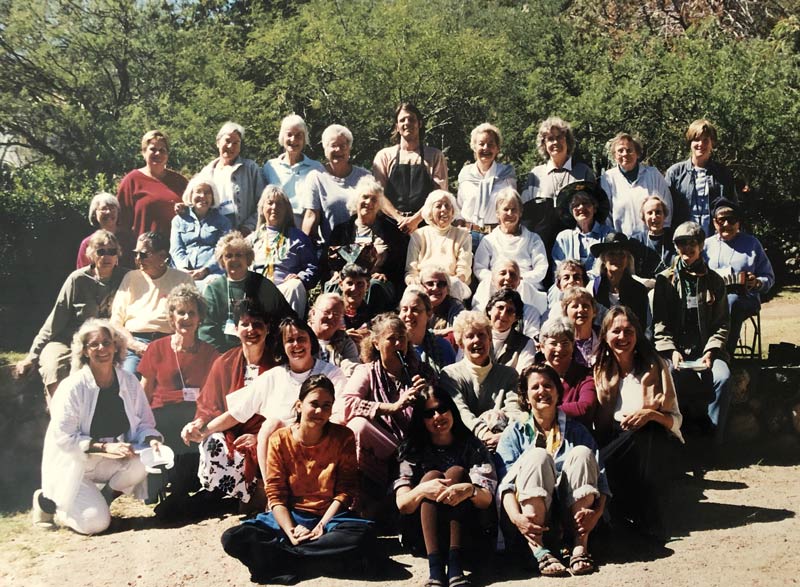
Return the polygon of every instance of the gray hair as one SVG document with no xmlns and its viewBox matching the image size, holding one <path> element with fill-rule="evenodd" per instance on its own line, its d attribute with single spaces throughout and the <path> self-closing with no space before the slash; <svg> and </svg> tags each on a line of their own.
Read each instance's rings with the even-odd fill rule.
<svg viewBox="0 0 800 587">
<path fill-rule="evenodd" d="M 282 146 L 284 142 L 286 133 L 292 128 L 296 127 L 300 127 L 304 135 L 304 141 L 308 143 L 309 129 L 306 123 L 302 117 L 296 114 L 290 114 L 283 118 L 281 122 L 278 138 L 279 144 Z"/>
<path fill-rule="evenodd" d="M 409 285 L 402 294 L 399 304 L 402 304 L 402 300 L 408 297 L 412 296 L 422 301 L 427 313 L 431 314 L 433 310 L 433 307 L 429 296 L 422 288 L 416 285 Z"/>
<path fill-rule="evenodd" d="M 615 161 L 615 150 L 618 143 L 623 140 L 627 140 L 631 142 L 637 155 L 637 159 L 641 159 L 643 152 L 643 147 L 640 140 L 629 133 L 625 132 L 618 132 L 613 138 L 608 141 L 607 146 L 608 153 L 611 161 Z"/>
<path fill-rule="evenodd" d="M 500 130 L 495 126 L 489 123 L 483 123 L 472 129 L 470 136 L 470 148 L 474 151 L 477 145 L 478 136 L 483 133 L 488 133 L 493 134 L 498 147 L 499 149 L 502 144 L 502 136 Z"/>
<path fill-rule="evenodd" d="M 519 210 L 521 215 L 523 208 L 523 203 L 520 194 L 515 188 L 508 186 L 499 191 L 496 197 L 496 211 L 499 211 L 501 205 L 510 200 L 514 200 L 517 204 Z"/>
<path fill-rule="evenodd" d="M 323 302 L 328 301 L 333 301 L 340 305 L 344 305 L 344 300 L 340 294 L 333 292 L 327 292 L 325 293 L 321 293 L 315 300 L 312 309 L 318 308 Z"/>
<path fill-rule="evenodd" d="M 549 318 L 542 326 L 539 333 L 539 339 L 542 344 L 546 338 L 557 338 L 566 336 L 573 344 L 575 339 L 575 330 L 573 322 L 565 316 Z"/>
<path fill-rule="evenodd" d="M 88 216 L 90 223 L 93 227 L 100 227 L 96 217 L 96 213 L 99 208 L 104 205 L 108 205 L 116 208 L 119 213 L 120 209 L 120 204 L 117 198 L 113 195 L 104 191 L 100 191 L 92 199 L 90 203 Z"/>
<path fill-rule="evenodd" d="M 183 193 L 182 200 L 187 206 L 191 206 L 192 202 L 192 193 L 195 187 L 202 185 L 206 185 L 211 189 L 212 197 L 212 201 L 211 208 L 218 208 L 221 202 L 220 201 L 219 190 L 212 176 L 206 173 L 198 173 L 192 177 Z"/>
<path fill-rule="evenodd" d="M 325 129 L 322 134 L 321 141 L 324 148 L 333 140 L 341 136 L 345 137 L 349 147 L 352 147 L 353 143 L 353 134 L 347 127 L 337 124 L 332 124 Z"/>
<path fill-rule="evenodd" d="M 106 319 L 90 318 L 84 322 L 76 333 L 74 334 L 71 345 L 71 360 L 72 372 L 77 371 L 89 362 L 84 352 L 88 338 L 93 334 L 100 331 L 105 331 L 111 339 L 115 348 L 114 357 L 114 365 L 121 365 L 127 354 L 127 342 L 123 334 Z"/>
<path fill-rule="evenodd" d="M 453 209 L 453 216 L 454 218 L 460 215 L 460 209 L 456 199 L 449 191 L 438 189 L 431 192 L 427 197 L 421 209 L 421 215 L 424 220 L 430 224 L 433 224 L 432 217 L 433 207 L 435 203 L 443 199 L 447 199 L 450 203 Z"/>
<path fill-rule="evenodd" d="M 257 205 L 257 228 L 265 224 L 264 209 L 268 199 L 273 198 L 279 203 L 283 210 L 284 215 L 280 225 L 276 228 L 283 234 L 287 236 L 290 229 L 295 227 L 293 211 L 291 203 L 284 191 L 279 185 L 269 184 L 263 189 Z"/>
<path fill-rule="evenodd" d="M 545 141 L 546 135 L 554 129 L 566 136 L 567 152 L 568 157 L 572 156 L 575 148 L 576 142 L 573 131 L 569 123 L 565 121 L 561 118 L 556 116 L 551 116 L 546 119 L 540 124 L 537 135 L 537 147 L 539 152 L 545 161 L 549 160 L 549 154 L 546 148 Z"/>
<path fill-rule="evenodd" d="M 216 136 L 216 141 L 219 141 L 224 135 L 229 134 L 235 132 L 239 135 L 241 140 L 244 140 L 245 131 L 243 127 L 237 123 L 230 121 L 226 121 L 222 126 L 218 132 Z"/>
<path fill-rule="evenodd" d="M 117 248 L 118 252 L 118 257 L 121 257 L 122 253 L 118 239 L 113 233 L 103 229 L 100 229 L 91 234 L 87 242 L 86 253 L 87 257 L 91 258 L 96 251 L 102 244 L 107 242 Z"/>
<path fill-rule="evenodd" d="M 215 258 L 221 267 L 224 254 L 230 249 L 244 251 L 247 265 L 249 266 L 253 263 L 254 257 L 254 252 L 251 243 L 247 241 L 240 231 L 231 231 L 220 238 L 215 247 Z"/>
<path fill-rule="evenodd" d="M 419 270 L 420 282 L 423 282 L 422 275 L 429 275 L 435 273 L 440 273 L 444 275 L 447 279 L 449 288 L 451 277 L 447 269 L 441 264 L 435 261 L 430 260 L 423 263 L 419 266 Z"/>
<path fill-rule="evenodd" d="M 652 194 L 645 197 L 642 201 L 640 208 L 640 217 L 643 221 L 645 220 L 644 213 L 644 209 L 647 204 L 652 201 L 656 200 L 660 204 L 665 217 L 669 215 L 669 207 L 665 201 L 659 196 L 654 194 Z"/>
<path fill-rule="evenodd" d="M 364 195 L 369 195 L 378 194 L 378 206 L 380 210 L 384 210 L 385 198 L 383 186 L 371 175 L 366 175 L 359 180 L 353 190 L 349 190 L 346 206 L 348 211 L 352 214 L 356 214 L 361 200 Z"/>
</svg>

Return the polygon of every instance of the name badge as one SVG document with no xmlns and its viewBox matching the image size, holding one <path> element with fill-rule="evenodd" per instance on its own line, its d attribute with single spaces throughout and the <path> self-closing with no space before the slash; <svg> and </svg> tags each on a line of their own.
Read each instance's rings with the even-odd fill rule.
<svg viewBox="0 0 800 587">
<path fill-rule="evenodd" d="M 698 308 L 698 296 L 696 295 L 690 295 L 686 297 L 687 308 L 689 309 L 693 309 Z"/>
<path fill-rule="evenodd" d="M 370 236 L 356 236 L 355 241 L 356 244 L 360 245 L 364 245 L 371 244 L 372 240 Z"/>
<path fill-rule="evenodd" d="M 183 395 L 183 401 L 192 402 L 196 402 L 198 397 L 200 388 L 196 387 L 186 387 L 182 389 Z"/>
<path fill-rule="evenodd" d="M 233 336 L 237 336 L 237 331 L 236 326 L 233 320 L 229 318 L 225 323 L 223 332 L 227 335 Z"/>
</svg>

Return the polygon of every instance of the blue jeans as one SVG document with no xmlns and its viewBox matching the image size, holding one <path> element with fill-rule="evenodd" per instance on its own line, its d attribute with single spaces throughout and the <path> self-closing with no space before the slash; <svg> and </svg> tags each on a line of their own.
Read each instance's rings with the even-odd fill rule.
<svg viewBox="0 0 800 587">
<path fill-rule="evenodd" d="M 746 319 L 757 314 L 760 308 L 760 302 L 757 297 L 746 295 L 741 295 L 734 293 L 728 293 L 728 298 L 730 318 L 730 328 L 727 346 L 729 353 L 732 357 L 738 343 L 742 325 Z"/>
<path fill-rule="evenodd" d="M 684 406 L 680 406 L 684 416 L 698 415 L 697 410 L 705 403 L 698 405 L 696 400 L 693 406 L 697 406 L 694 411 L 689 404 L 699 388 L 703 392 L 702 399 L 710 396 L 709 390 L 713 388 L 713 399 L 708 403 L 707 410 L 708 417 L 715 429 L 714 440 L 715 444 L 722 444 L 729 410 L 731 402 L 731 395 L 728 383 L 730 378 L 730 370 L 726 362 L 720 359 L 714 359 L 711 370 L 698 373 L 691 371 L 673 370 L 672 373 L 679 398 L 679 402 L 685 402 Z"/>
<path fill-rule="evenodd" d="M 138 366 L 141 360 L 141 356 L 137 355 L 128 348 L 127 354 L 122 366 L 123 370 L 127 371 L 133 374 L 138 378 L 141 379 L 141 375 L 138 371 Z M 137 336 L 132 334 L 134 340 L 148 344 L 155 338 Z"/>
</svg>

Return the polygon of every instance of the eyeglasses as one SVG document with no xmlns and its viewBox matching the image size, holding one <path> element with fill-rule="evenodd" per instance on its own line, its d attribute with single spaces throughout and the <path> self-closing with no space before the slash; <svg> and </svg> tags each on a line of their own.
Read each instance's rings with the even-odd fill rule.
<svg viewBox="0 0 800 587">
<path fill-rule="evenodd" d="M 444 280 L 434 280 L 430 281 L 423 282 L 424 287 L 432 289 L 437 288 L 444 288 L 449 286 L 448 282 Z"/>
<path fill-rule="evenodd" d="M 104 256 L 117 256 L 118 254 L 118 249 L 114 248 L 109 249 L 101 248 L 96 250 L 96 254 L 101 257 Z"/>
<path fill-rule="evenodd" d="M 721 225 L 730 224 L 735 224 L 739 222 L 738 218 L 734 216 L 722 216 L 714 218 L 717 223 Z"/>
<path fill-rule="evenodd" d="M 133 253 L 136 258 L 143 260 L 147 259 L 150 255 L 151 253 L 144 251 L 138 251 L 134 250 Z"/>
<path fill-rule="evenodd" d="M 425 409 L 422 413 L 423 419 L 429 419 L 433 418 L 435 414 L 444 415 L 450 411 L 449 407 L 443 404 L 438 404 L 432 408 Z"/>
<path fill-rule="evenodd" d="M 103 340 L 99 341 L 95 341 L 84 345 L 88 348 L 92 350 L 97 350 L 103 347 L 112 347 L 114 343 L 110 340 Z"/>
</svg>

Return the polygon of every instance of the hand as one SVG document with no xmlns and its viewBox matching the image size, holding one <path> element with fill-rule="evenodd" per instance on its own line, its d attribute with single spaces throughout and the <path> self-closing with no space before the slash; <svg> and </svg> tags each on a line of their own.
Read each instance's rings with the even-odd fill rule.
<svg viewBox="0 0 800 587">
<path fill-rule="evenodd" d="M 540 537 L 549 530 L 549 527 L 536 524 L 534 515 L 527 515 L 523 513 L 520 513 L 511 518 L 511 520 L 522 535 L 528 542 L 532 542 L 533 538 Z"/>
<path fill-rule="evenodd" d="M 176 215 L 180 215 L 184 213 L 189 209 L 188 205 L 182 202 L 179 202 L 174 205 L 174 211 Z"/>
<path fill-rule="evenodd" d="M 204 423 L 199 418 L 186 424 L 181 431 L 181 437 L 184 443 L 189 447 L 190 441 L 198 443 L 202 441 L 202 435 L 200 431 Z"/>
<path fill-rule="evenodd" d="M 682 355 L 679 351 L 675 350 L 672 354 L 672 359 L 673 367 L 677 368 L 679 365 L 684 360 Z"/>
<path fill-rule="evenodd" d="M 325 527 L 321 520 L 315 527 L 311 530 L 309 540 L 315 540 L 321 537 L 325 531 Z"/>
<path fill-rule="evenodd" d="M 199 269 L 189 270 L 188 273 L 192 278 L 194 280 L 201 280 L 205 278 L 209 274 L 209 270 L 206 268 L 202 268 L 204 269 Z"/>
<path fill-rule="evenodd" d="M 294 279 L 300 279 L 300 277 L 296 274 L 290 274 L 286 276 L 285 275 L 284 281 L 288 281 Z"/>
<path fill-rule="evenodd" d="M 490 451 L 494 451 L 498 444 L 502 433 L 496 433 L 486 432 L 483 436 L 482 441 Z"/>
<path fill-rule="evenodd" d="M 441 494 L 448 489 L 452 482 L 450 479 L 438 478 L 422 482 L 417 487 L 417 491 L 426 498 L 430 500 L 438 501 Z"/>
<path fill-rule="evenodd" d="M 14 372 L 14 376 L 18 378 L 29 374 L 32 370 L 36 362 L 35 360 L 29 356 L 27 356 L 16 364 Z"/>
<path fill-rule="evenodd" d="M 256 446 L 257 444 L 257 436 L 253 434 L 244 434 L 234 439 L 234 448 L 241 452 L 245 449 Z"/>
<path fill-rule="evenodd" d="M 354 341 L 357 345 L 360 344 L 364 337 L 368 335 L 368 331 L 366 328 L 354 329 L 351 328 L 346 330 L 347 335 Z"/>
<path fill-rule="evenodd" d="M 746 278 L 745 286 L 747 291 L 755 290 L 760 289 L 761 285 L 760 281 L 755 274 L 748 272 Z"/>
<path fill-rule="evenodd" d="M 421 216 L 418 213 L 414 215 L 409 217 L 404 217 L 398 221 L 398 227 L 403 233 L 409 234 L 415 231 L 418 227 L 422 220 Z"/>
<path fill-rule="evenodd" d="M 599 511 L 589 508 L 581 508 L 574 513 L 574 519 L 577 531 L 580 536 L 587 536 L 595 527 L 600 518 Z"/>
<path fill-rule="evenodd" d="M 391 413 L 398 412 L 403 410 L 414 403 L 418 396 L 416 387 L 412 386 L 412 387 L 403 389 L 400 394 L 400 396 L 397 401 L 392 404 Z"/>
<path fill-rule="evenodd" d="M 470 483 L 458 483 L 447 488 L 441 492 L 436 501 L 454 507 L 466 500 L 471 498 L 473 493 L 473 485 Z"/>
<path fill-rule="evenodd" d="M 643 408 L 625 416 L 623 418 L 620 424 L 624 430 L 635 430 L 640 428 L 653 419 L 654 410 Z"/>
<path fill-rule="evenodd" d="M 152 448 L 154 453 L 157 457 L 161 455 L 161 448 L 163 445 L 161 441 L 157 439 L 151 439 L 149 443 L 150 448 Z"/>
<path fill-rule="evenodd" d="M 114 443 L 105 443 L 105 446 L 102 452 L 109 454 L 118 455 L 124 457 L 130 457 L 135 454 L 131 444 L 127 443 L 119 442 Z"/>
<path fill-rule="evenodd" d="M 373 273 L 370 279 L 377 280 L 384 282 L 388 281 L 388 280 L 385 274 L 381 273 Z"/>
<path fill-rule="evenodd" d="M 707 369 L 711 369 L 713 364 L 713 352 L 709 350 L 703 355 L 701 360 L 706 367 Z"/>
<path fill-rule="evenodd" d="M 306 526 L 298 525 L 293 527 L 291 531 L 288 536 L 293 545 L 297 545 L 301 543 L 310 539 L 311 535 L 311 531 Z"/>
</svg>

